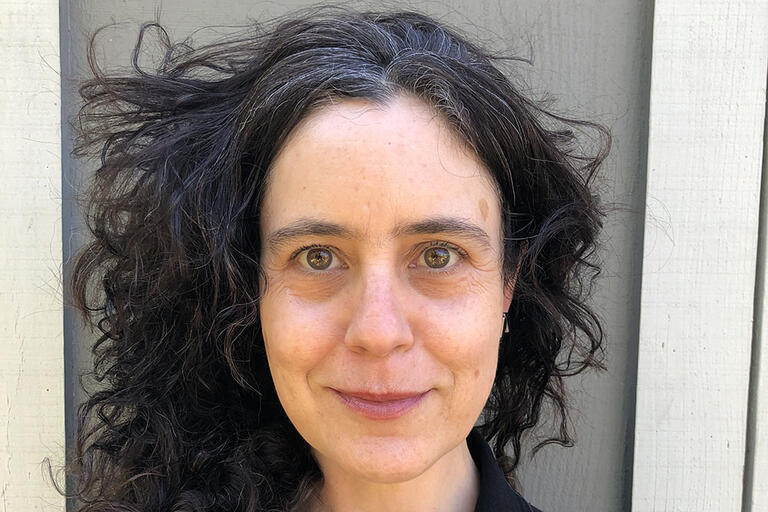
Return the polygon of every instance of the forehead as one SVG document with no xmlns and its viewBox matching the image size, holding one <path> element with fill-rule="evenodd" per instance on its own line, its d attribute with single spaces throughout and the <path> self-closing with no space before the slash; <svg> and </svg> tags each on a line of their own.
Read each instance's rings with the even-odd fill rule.
<svg viewBox="0 0 768 512">
<path fill-rule="evenodd" d="M 488 227 L 496 227 L 501 218 L 496 189 L 488 171 L 478 158 L 435 111 L 420 101 L 410 97 L 398 97 L 385 105 L 377 105 L 365 100 L 342 100 L 313 112 L 291 133 L 271 166 L 269 182 L 262 211 L 262 229 L 267 231 L 300 218 L 318 218 L 325 221 L 353 223 L 364 229 L 375 228 L 378 220 L 381 224 L 416 221 L 426 217 L 445 216 L 484 221 Z"/>
</svg>

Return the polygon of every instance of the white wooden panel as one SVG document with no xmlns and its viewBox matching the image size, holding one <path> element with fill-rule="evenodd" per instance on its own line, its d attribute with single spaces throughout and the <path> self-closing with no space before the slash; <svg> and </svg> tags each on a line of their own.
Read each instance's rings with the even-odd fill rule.
<svg viewBox="0 0 768 512">
<path fill-rule="evenodd" d="M 753 366 L 756 365 L 757 373 L 753 372 L 754 381 L 750 384 L 757 389 L 752 390 L 754 417 L 753 445 L 747 449 L 753 459 L 746 462 L 752 466 L 751 485 L 750 494 L 746 496 L 745 502 L 752 512 L 768 511 L 768 299 L 768 254 L 765 249 L 768 245 L 768 188 L 768 183 L 764 183 L 762 189 L 762 203 L 760 234 L 762 250 L 761 259 L 758 268 L 760 289 L 756 290 L 759 295 L 757 304 L 762 307 L 756 316 L 760 321 L 757 344 L 758 350 L 753 355 Z M 766 130 L 763 152 L 763 177 L 768 170 L 768 130 Z M 768 127 L 768 119 L 765 126 Z"/>
<path fill-rule="evenodd" d="M 64 510 L 64 500 L 49 483 L 42 461 L 48 456 L 54 465 L 64 463 L 64 425 L 62 327 L 62 307 L 60 278 L 61 256 L 61 207 L 59 39 L 58 1 L 52 0 L 4 0 L 0 5 L 0 58 L 3 68 L 0 78 L 0 357 L 0 510 L 7 512 Z"/>
<path fill-rule="evenodd" d="M 648 151 L 647 207 L 642 290 L 632 505 L 634 511 L 737 511 L 741 508 L 757 233 L 767 52 L 768 5 L 767 1 L 657 0 L 655 4 Z"/>
</svg>

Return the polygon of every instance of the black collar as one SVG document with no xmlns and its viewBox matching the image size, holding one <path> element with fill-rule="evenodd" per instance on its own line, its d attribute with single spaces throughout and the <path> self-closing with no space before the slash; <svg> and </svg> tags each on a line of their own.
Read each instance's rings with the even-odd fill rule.
<svg viewBox="0 0 768 512">
<path fill-rule="evenodd" d="M 541 512 L 529 504 L 510 485 L 498 465 L 490 447 L 477 429 L 474 427 L 467 438 L 467 442 L 470 453 L 480 473 L 480 485 L 478 501 L 474 512 Z"/>
</svg>

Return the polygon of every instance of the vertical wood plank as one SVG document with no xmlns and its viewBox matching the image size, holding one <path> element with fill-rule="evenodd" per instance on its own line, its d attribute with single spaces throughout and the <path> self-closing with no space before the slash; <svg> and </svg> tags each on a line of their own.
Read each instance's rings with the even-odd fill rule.
<svg viewBox="0 0 768 512">
<path fill-rule="evenodd" d="M 759 512 L 768 510 L 768 299 L 768 245 L 768 184 L 765 180 L 768 173 L 768 110 L 767 108 L 764 132 L 762 200 L 761 199 L 759 259 L 757 269 L 756 307 L 760 309 L 755 313 L 756 327 L 755 332 L 756 338 L 753 342 L 751 382 L 750 386 L 751 428 L 747 440 L 752 445 L 747 447 L 747 457 L 745 465 L 749 473 L 745 481 L 744 512 Z"/>
<path fill-rule="evenodd" d="M 3 65 L 0 81 L 0 223 L 0 510 L 6 512 L 64 510 L 64 500 L 48 482 L 47 472 L 42 462 L 47 456 L 55 466 L 64 462 L 64 430 L 61 271 L 61 166 L 58 2 L 53 0 L 7 0 L 0 3 L 0 61 Z"/>
<path fill-rule="evenodd" d="M 657 0 L 655 6 L 648 148 L 648 172 L 641 313 L 632 510 L 636 511 L 740 510 L 741 504 L 751 340 L 767 54 L 768 3 L 763 0 Z"/>
</svg>

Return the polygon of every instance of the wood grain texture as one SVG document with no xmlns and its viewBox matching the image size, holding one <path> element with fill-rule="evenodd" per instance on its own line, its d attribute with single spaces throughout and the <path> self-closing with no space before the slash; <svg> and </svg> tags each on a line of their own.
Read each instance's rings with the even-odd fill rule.
<svg viewBox="0 0 768 512">
<path fill-rule="evenodd" d="M 768 511 L 768 297 L 768 184 L 764 180 L 761 191 L 760 236 L 758 270 L 755 305 L 759 308 L 755 315 L 756 322 L 755 339 L 753 345 L 750 399 L 752 429 L 748 436 L 747 456 L 746 467 L 751 472 L 745 482 L 744 512 L 757 512 Z M 765 122 L 763 155 L 763 181 L 768 174 L 768 114 Z"/>
<path fill-rule="evenodd" d="M 757 236 L 766 70 L 768 11 L 766 1 L 658 0 L 655 4 L 648 151 L 647 207 L 641 308 L 632 511 L 739 510 L 741 506 Z"/>
<path fill-rule="evenodd" d="M 0 60 L 4 67 L 0 79 L 0 170 L 2 182 L 0 189 L 0 360 L 0 508 L 3 512 L 64 510 L 64 500 L 52 487 L 42 461 L 48 457 L 53 465 L 64 464 L 64 383 L 62 341 L 61 260 L 61 166 L 58 2 L 50 0 L 12 1 L 0 3 Z"/>
</svg>

